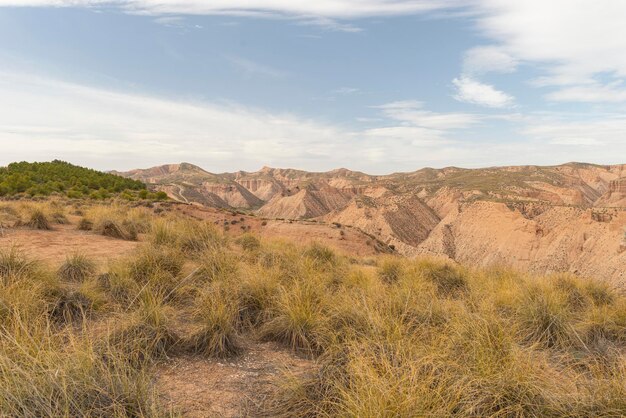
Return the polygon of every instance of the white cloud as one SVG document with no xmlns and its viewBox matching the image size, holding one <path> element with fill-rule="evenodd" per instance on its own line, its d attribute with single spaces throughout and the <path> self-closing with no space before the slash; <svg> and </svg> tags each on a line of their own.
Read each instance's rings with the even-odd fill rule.
<svg viewBox="0 0 626 418">
<path fill-rule="evenodd" d="M 626 76 L 626 35 L 624 23 L 626 19 L 626 2 L 622 0 L 605 0 L 601 1 L 587 0 L 528 0 L 520 1 L 498 0 L 477 0 L 474 5 L 478 13 L 477 26 L 501 48 L 516 59 L 537 65 L 547 73 L 534 84 L 546 86 L 571 86 L 548 96 L 549 100 L 586 101 L 626 101 L 626 96 L 623 92 L 607 91 L 606 83 L 599 82 L 599 77 L 618 79 Z"/>
<path fill-rule="evenodd" d="M 352 24 L 342 23 L 334 19 L 326 17 L 319 17 L 311 17 L 303 18 L 299 20 L 299 24 L 304 25 L 316 26 L 326 30 L 339 32 L 356 33 L 364 31 L 360 28 Z"/>
<path fill-rule="evenodd" d="M 393 120 L 401 122 L 412 127 L 440 130 L 449 130 L 467 128 L 479 122 L 480 116 L 468 113 L 438 113 L 422 109 L 423 103 L 416 101 L 397 101 L 374 107 L 381 109 L 386 117 Z"/>
<path fill-rule="evenodd" d="M 586 146 L 596 146 L 604 144 L 598 140 L 594 138 L 576 137 L 556 137 L 550 141 L 551 144 L 558 145 Z"/>
<path fill-rule="evenodd" d="M 417 121 L 400 122 L 401 115 L 391 121 L 405 124 L 378 128 L 352 131 L 332 124 L 313 121 L 290 114 L 277 114 L 235 105 L 200 102 L 185 102 L 130 93 L 124 93 L 69 83 L 38 76 L 0 72 L 0 165 L 17 160 L 46 160 L 60 158 L 102 169 L 127 169 L 180 161 L 194 162 L 212 171 L 226 171 L 238 169 L 254 170 L 263 165 L 290 166 L 312 170 L 329 169 L 346 166 L 378 174 L 399 169 L 411 169 L 436 161 L 445 161 L 446 154 L 441 151 L 450 142 L 444 116 L 419 109 L 422 126 L 412 125 Z M 381 148 L 385 150 L 384 162 L 379 160 Z M 416 155 L 417 148 L 427 151 Z"/>
<path fill-rule="evenodd" d="M 463 70 L 464 74 L 471 75 L 477 75 L 491 72 L 504 73 L 509 73 L 514 72 L 518 64 L 517 60 L 500 48 L 493 46 L 481 46 L 470 49 L 464 54 Z"/>
<path fill-rule="evenodd" d="M 300 0 L 187 0 L 183 1 L 177 0 L 0 0 L 0 6 L 28 6 L 83 7 L 107 5 L 116 5 L 132 12 L 158 15 L 163 14 L 235 14 L 264 13 L 301 16 L 311 16 L 331 18 L 347 18 L 389 15 L 397 15 L 421 13 L 444 8 L 461 3 L 456 0 L 320 0 L 316 1 Z"/>
<path fill-rule="evenodd" d="M 580 102 L 593 102 L 597 103 L 604 102 L 622 102 L 626 101 L 626 91 L 621 80 L 603 85 L 599 83 L 595 83 L 563 87 L 553 92 L 546 95 L 546 98 L 553 101 Z"/>
<path fill-rule="evenodd" d="M 580 161 L 593 157 L 587 147 L 581 148 L 579 146 L 594 146 L 595 155 L 605 153 L 614 154 L 614 158 L 620 158 L 626 151 L 626 117 L 622 115 L 614 115 L 602 114 L 589 116 L 585 115 L 548 115 L 530 117 L 526 122 L 525 126 L 522 130 L 523 135 L 529 138 L 542 141 L 549 144 L 562 146 L 566 145 L 579 150 L 585 150 Z"/>
<path fill-rule="evenodd" d="M 0 0 L 0 6 L 21 7 L 45 6 L 50 7 L 117 7 L 128 13 L 157 16 L 196 15 L 226 15 L 248 17 L 296 19 L 299 24 L 319 27 L 325 30 L 352 33 L 362 32 L 361 28 L 351 23 L 346 23 L 345 19 L 380 16 L 390 16 L 425 13 L 462 4 L 462 0 L 321 0 L 317 1 L 299 0 L 147 0 Z"/>
<path fill-rule="evenodd" d="M 360 89 L 351 87 L 342 87 L 332 91 L 332 93 L 342 95 L 351 95 L 356 94 L 361 92 Z"/>
<path fill-rule="evenodd" d="M 134 94 L 114 92 L 33 76 L 2 73 L 0 79 L 0 142 L 3 162 L 19 159 L 50 159 L 56 157 L 89 161 L 99 168 L 129 168 L 133 166 L 185 160 L 195 160 L 220 169 L 232 168 L 234 160 L 249 168 L 251 163 L 283 161 L 306 166 L 307 154 L 333 155 L 328 149 L 345 147 L 345 133 L 332 126 L 313 122 L 287 114 L 273 114 L 240 106 L 182 102 Z M 115 161 L 118 167 L 102 167 L 105 161 Z"/>
<path fill-rule="evenodd" d="M 410 109 L 414 109 L 423 107 L 423 102 L 415 100 L 404 100 L 400 101 L 396 101 L 380 105 L 372 106 L 372 108 L 387 110 L 395 110 Z"/>
<path fill-rule="evenodd" d="M 514 102 L 514 98 L 490 85 L 482 83 L 468 76 L 463 76 L 453 79 L 453 83 L 457 90 L 454 98 L 459 101 L 494 108 L 502 108 L 511 107 Z"/>
<path fill-rule="evenodd" d="M 473 131 L 492 115 L 431 112 L 419 102 L 409 101 L 391 103 L 378 107 L 384 119 L 365 129 L 350 130 L 333 124 L 309 120 L 292 114 L 276 113 L 229 104 L 186 102 L 131 93 L 116 92 L 24 74 L 0 73 L 0 165 L 17 160 L 47 160 L 59 158 L 102 169 L 127 169 L 180 161 L 196 163 L 211 171 L 254 170 L 265 164 L 314 170 L 323 170 L 344 166 L 376 174 L 381 174 L 399 170 L 413 170 L 425 166 L 483 166 L 507 164 L 550 164 L 571 160 L 582 160 L 605 163 L 626 154 L 626 117 L 600 115 L 585 122 L 584 117 L 561 118 L 542 116 L 504 115 L 501 122 L 520 127 L 523 137 L 511 142 L 499 143 L 501 136 L 491 131 Z M 506 134 L 515 137 L 515 131 Z"/>
</svg>

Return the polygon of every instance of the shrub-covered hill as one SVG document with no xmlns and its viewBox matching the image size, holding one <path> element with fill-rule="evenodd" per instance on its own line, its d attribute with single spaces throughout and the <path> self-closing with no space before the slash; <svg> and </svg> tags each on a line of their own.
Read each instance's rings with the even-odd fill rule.
<svg viewBox="0 0 626 418">
<path fill-rule="evenodd" d="M 32 163 L 26 162 L 12 163 L 5 167 L 0 167 L 0 197 L 21 195 L 32 196 L 48 196 L 52 194 L 58 194 L 73 198 L 88 197 L 98 199 L 103 199 L 116 195 L 131 199 L 135 197 L 148 198 L 165 198 L 148 192 L 144 183 L 123 177 L 78 166 L 58 160 L 50 162 Z"/>
</svg>

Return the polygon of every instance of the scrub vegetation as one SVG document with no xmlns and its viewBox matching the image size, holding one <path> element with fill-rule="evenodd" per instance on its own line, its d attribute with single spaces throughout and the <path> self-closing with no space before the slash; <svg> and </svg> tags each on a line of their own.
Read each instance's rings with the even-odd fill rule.
<svg viewBox="0 0 626 418">
<path fill-rule="evenodd" d="M 366 259 L 345 256 L 319 243 L 304 246 L 288 242 L 262 239 L 249 233 L 232 240 L 212 224 L 171 212 L 92 203 L 81 208 L 71 221 L 86 234 L 104 234 L 114 238 L 140 240 L 135 252 L 98 264 L 86 253 L 70 253 L 62 266 L 48 266 L 25 248 L 0 249 L 0 416 L 41 416 L 148 417 L 177 416 L 178 411 L 163 404 L 153 375 L 163 361 L 180 356 L 220 359 L 241 357 L 251 341 L 270 341 L 314 362 L 316 370 L 300 375 L 283 374 L 276 379 L 274 392 L 249 414 L 271 416 L 458 416 L 505 417 L 528 416 L 613 417 L 626 415 L 626 296 L 603 282 L 562 274 L 536 278 L 504 268 L 473 269 L 434 259 L 384 256 Z M 32 225 L 28 222 L 36 204 L 6 203 L 0 207 L 1 216 L 18 220 L 12 228 L 55 227 L 54 205 L 49 203 Z"/>
</svg>

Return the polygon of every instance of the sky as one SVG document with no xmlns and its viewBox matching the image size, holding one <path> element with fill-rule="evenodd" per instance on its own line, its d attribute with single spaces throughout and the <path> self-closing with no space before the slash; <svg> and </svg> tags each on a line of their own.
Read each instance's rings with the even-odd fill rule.
<svg viewBox="0 0 626 418">
<path fill-rule="evenodd" d="M 254 171 L 266 166 L 322 171 L 343 167 L 375 174 L 450 166 L 550 165 L 576 161 L 604 164 L 626 163 L 626 1 L 622 0 L 209 0 L 0 0 L 0 166 L 15 161 L 45 161 L 60 159 L 103 170 L 125 170 L 186 161 L 213 172 Z"/>
</svg>

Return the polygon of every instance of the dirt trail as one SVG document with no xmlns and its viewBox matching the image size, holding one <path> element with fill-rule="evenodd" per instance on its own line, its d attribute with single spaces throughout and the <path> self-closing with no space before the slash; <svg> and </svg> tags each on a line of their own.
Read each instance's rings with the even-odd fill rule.
<svg viewBox="0 0 626 418">
<path fill-rule="evenodd" d="M 177 187 L 178 189 L 178 195 L 184 202 L 185 203 L 189 203 L 188 199 L 183 195 L 183 190 L 184 190 L 182 186 L 180 185 L 172 184 L 172 185 Z"/>
<path fill-rule="evenodd" d="M 273 342 L 261 343 L 252 342 L 241 356 L 232 359 L 216 360 L 197 357 L 186 357 L 176 358 L 163 365 L 157 373 L 157 386 L 166 405 L 184 416 L 193 418 L 258 416 L 262 404 L 276 388 L 276 380 L 284 371 L 296 375 L 312 372 L 316 368 L 313 361 L 298 357 Z"/>
</svg>

